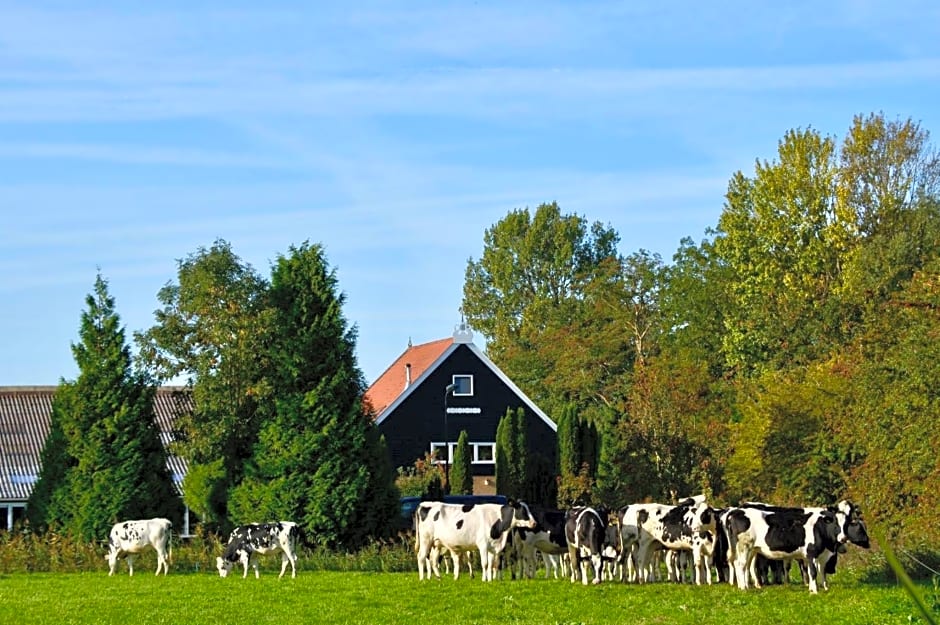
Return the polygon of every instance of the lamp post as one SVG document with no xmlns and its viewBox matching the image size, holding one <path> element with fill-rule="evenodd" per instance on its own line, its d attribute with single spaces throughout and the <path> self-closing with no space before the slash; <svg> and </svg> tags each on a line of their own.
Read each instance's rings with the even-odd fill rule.
<svg viewBox="0 0 940 625">
<path fill-rule="evenodd" d="M 444 493 L 448 495 L 450 491 L 449 476 L 449 457 L 450 453 L 448 427 L 448 409 L 447 405 L 448 397 L 456 388 L 456 384 L 452 383 L 445 387 L 444 394 L 444 434 L 445 456 L 444 470 L 445 478 Z"/>
</svg>

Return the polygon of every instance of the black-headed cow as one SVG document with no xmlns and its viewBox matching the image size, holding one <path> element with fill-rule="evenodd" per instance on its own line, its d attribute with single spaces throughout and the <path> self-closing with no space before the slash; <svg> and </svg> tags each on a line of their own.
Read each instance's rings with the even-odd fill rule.
<svg viewBox="0 0 940 625">
<path fill-rule="evenodd" d="M 459 579 L 460 563 L 460 554 L 476 548 L 480 555 L 483 581 L 492 581 L 495 577 L 499 563 L 499 557 L 506 545 L 512 527 L 534 527 L 534 522 L 526 504 L 512 500 L 506 504 L 489 503 L 475 504 L 454 504 L 438 502 L 424 502 L 416 509 L 417 559 L 420 580 L 425 578 L 424 569 L 428 565 L 433 547 L 444 548 L 451 552 L 454 568 L 454 579 Z M 430 570 L 426 576 L 430 579 Z"/>
<path fill-rule="evenodd" d="M 834 506 L 826 507 L 784 507 L 758 502 L 745 502 L 740 505 L 744 508 L 753 508 L 768 512 L 798 516 L 808 513 L 826 511 L 833 513 L 845 536 L 846 541 L 866 549 L 870 548 L 870 540 L 860 510 L 857 505 L 848 500 L 842 500 Z M 758 581 L 762 584 L 789 581 L 789 560 L 769 560 L 758 554 L 755 565 Z M 846 551 L 843 543 L 835 553 L 826 551 L 817 558 L 824 567 L 823 572 L 827 575 L 834 574 L 839 553 Z M 809 584 L 808 573 L 804 562 L 800 560 L 803 582 Z"/>
<path fill-rule="evenodd" d="M 558 509 L 535 507 L 529 507 L 536 525 L 532 528 L 518 528 L 513 530 L 513 540 L 517 542 L 519 559 L 522 564 L 521 576 L 533 578 L 538 567 L 538 558 L 540 553 L 546 567 L 546 577 L 559 577 L 559 572 L 563 573 L 563 556 L 568 553 L 568 544 L 565 533 L 566 512 Z"/>
<path fill-rule="evenodd" d="M 296 552 L 299 530 L 296 522 L 277 522 L 245 525 L 237 527 L 231 533 L 223 555 L 217 558 L 217 568 L 221 577 L 225 577 L 235 564 L 240 562 L 243 567 L 243 578 L 247 577 L 249 564 L 254 570 L 256 578 L 260 577 L 257 556 L 282 552 L 282 564 L 279 579 L 284 576 L 288 562 L 292 570 L 292 578 L 296 576 Z"/>
<path fill-rule="evenodd" d="M 601 584 L 603 577 L 603 557 L 606 544 L 609 513 L 605 510 L 586 506 L 571 508 L 566 515 L 565 534 L 568 546 L 572 582 L 580 581 L 586 586 L 589 582 L 588 568 L 593 568 L 593 584 Z"/>
<path fill-rule="evenodd" d="M 133 575 L 133 563 L 135 556 L 148 548 L 153 547 L 157 554 L 157 576 L 162 570 L 165 576 L 168 571 L 168 558 L 171 547 L 172 523 L 168 519 L 160 518 L 143 520 L 133 520 L 116 523 L 112 528 L 109 534 L 109 553 L 106 557 L 109 564 L 109 576 L 115 573 L 119 556 L 126 556 L 130 575 Z"/>
<path fill-rule="evenodd" d="M 818 587 L 827 588 L 825 568 L 826 562 L 846 541 L 846 536 L 835 513 L 827 509 L 808 509 L 799 513 L 783 512 L 770 512 L 754 508 L 736 508 L 729 511 L 725 520 L 731 551 L 733 555 L 734 577 L 739 588 L 747 589 L 752 582 L 756 588 L 762 587 L 756 569 L 756 558 L 758 554 L 772 560 L 798 560 L 803 562 L 808 574 L 809 592 L 815 595 L 818 591 Z"/>
</svg>

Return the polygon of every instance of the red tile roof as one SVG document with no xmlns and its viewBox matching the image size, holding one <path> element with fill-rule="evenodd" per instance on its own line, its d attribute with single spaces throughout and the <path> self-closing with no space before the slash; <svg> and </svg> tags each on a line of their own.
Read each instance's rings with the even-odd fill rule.
<svg viewBox="0 0 940 625">
<path fill-rule="evenodd" d="M 367 390 L 364 396 L 364 402 L 371 406 L 376 416 L 380 415 L 402 392 L 406 387 L 406 366 L 410 364 L 411 374 L 411 383 L 415 382 L 453 343 L 453 336 L 418 345 L 410 345 L 393 364 L 386 369 L 383 373 Z"/>
</svg>

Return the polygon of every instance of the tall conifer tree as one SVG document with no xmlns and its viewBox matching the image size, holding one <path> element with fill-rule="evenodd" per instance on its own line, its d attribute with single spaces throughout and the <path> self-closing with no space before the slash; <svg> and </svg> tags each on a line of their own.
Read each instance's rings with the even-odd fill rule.
<svg viewBox="0 0 940 625">
<path fill-rule="evenodd" d="M 233 491 L 229 504 L 233 520 L 244 522 L 263 518 L 296 520 L 310 539 L 328 546 L 357 546 L 369 537 L 384 533 L 396 513 L 398 502 L 387 452 L 375 426 L 360 402 L 366 385 L 355 359 L 356 329 L 349 327 L 341 309 L 346 297 L 337 292 L 336 272 L 329 268 L 322 246 L 306 243 L 278 259 L 273 269 L 269 298 L 271 314 L 269 383 L 276 398 L 273 416 L 262 423 L 254 453 L 247 466 L 245 479 Z"/>
<path fill-rule="evenodd" d="M 53 424 L 43 452 L 43 467 L 38 485 L 34 523 L 39 527 L 55 526 L 85 540 L 99 539 L 106 535 L 111 524 L 122 519 L 164 516 L 178 523 L 182 512 L 181 503 L 173 488 L 153 411 L 154 388 L 143 373 L 133 371 L 129 348 L 105 280 L 99 274 L 93 292 L 86 298 L 87 310 L 81 315 L 80 342 L 71 347 L 80 372 L 76 381 L 62 381 L 54 399 Z"/>
<path fill-rule="evenodd" d="M 473 494 L 473 480 L 471 451 L 468 439 L 468 435 L 466 431 L 462 430 L 459 435 L 454 454 L 454 461 L 450 471 L 450 490 L 451 494 L 457 494 L 468 495 Z"/>
</svg>

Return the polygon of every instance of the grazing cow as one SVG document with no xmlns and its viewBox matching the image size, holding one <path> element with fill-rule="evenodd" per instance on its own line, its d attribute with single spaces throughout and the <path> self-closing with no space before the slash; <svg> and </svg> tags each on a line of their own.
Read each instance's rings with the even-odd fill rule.
<svg viewBox="0 0 940 625">
<path fill-rule="evenodd" d="M 231 533 L 223 556 L 217 557 L 217 568 L 221 577 L 226 577 L 235 563 L 240 562 L 243 566 L 243 578 L 247 577 L 249 564 L 254 570 L 256 578 L 260 578 L 257 556 L 278 552 L 282 552 L 282 565 L 279 579 L 283 576 L 289 563 L 292 570 L 292 578 L 296 578 L 296 548 L 300 530 L 295 522 L 272 522 L 272 523 L 250 524 L 237 527 Z"/>
<path fill-rule="evenodd" d="M 171 552 L 172 521 L 162 518 L 156 518 L 145 520 L 135 520 L 120 522 L 114 525 L 109 534 L 109 553 L 106 557 L 109 564 L 109 576 L 115 574 L 118 558 L 125 554 L 129 569 L 129 575 L 133 575 L 133 563 L 135 556 L 150 547 L 154 548 L 157 554 L 157 565 L 156 574 L 160 575 L 161 567 L 165 576 L 168 571 L 168 557 Z"/>
<path fill-rule="evenodd" d="M 784 512 L 769 512 L 753 508 L 737 508 L 729 511 L 726 521 L 729 543 L 734 554 L 734 574 L 739 588 L 748 589 L 750 579 L 760 589 L 761 583 L 756 570 L 756 555 L 760 554 L 771 560 L 784 560 L 797 559 L 803 561 L 808 571 L 809 592 L 816 595 L 818 586 L 827 587 L 825 565 L 830 555 L 836 552 L 845 541 L 846 537 L 838 519 L 832 511 L 825 509 L 796 513 Z"/>
<path fill-rule="evenodd" d="M 607 536 L 608 512 L 604 510 L 583 506 L 570 509 L 566 515 L 565 533 L 568 547 L 571 571 L 571 581 L 576 582 L 580 579 L 584 585 L 588 584 L 588 572 L 589 562 L 594 571 L 593 584 L 600 584 L 603 578 L 603 557 Z"/>
<path fill-rule="evenodd" d="M 713 542 L 703 540 L 695 535 L 705 532 L 715 532 L 716 526 L 715 511 L 709 507 L 701 495 L 681 501 L 675 506 L 660 504 L 634 504 L 626 507 L 623 514 L 622 533 L 625 553 L 636 543 L 637 581 L 641 583 L 651 580 L 653 552 L 658 546 L 668 549 L 688 551 L 692 553 L 696 584 L 711 583 L 711 575 L 706 551 L 711 551 Z"/>
<path fill-rule="evenodd" d="M 511 501 L 506 504 L 487 503 L 481 504 L 453 504 L 437 502 L 424 502 L 416 509 L 417 561 L 420 579 L 425 579 L 424 570 L 429 562 L 429 556 L 433 546 L 443 547 L 450 551 L 454 565 L 454 580 L 459 578 L 460 565 L 459 561 L 460 553 L 476 548 L 480 554 L 483 581 L 494 580 L 499 561 L 499 557 L 506 545 L 510 530 L 514 527 L 533 527 L 534 523 L 526 503 Z M 426 576 L 430 578 L 430 570 Z"/>
</svg>

